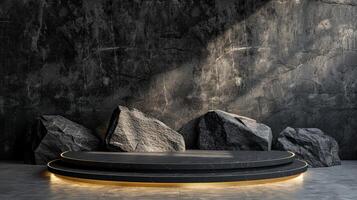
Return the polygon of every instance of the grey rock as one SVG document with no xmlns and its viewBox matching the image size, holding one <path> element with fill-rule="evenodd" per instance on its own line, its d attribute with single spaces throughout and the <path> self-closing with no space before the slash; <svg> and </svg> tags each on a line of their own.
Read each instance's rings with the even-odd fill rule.
<svg viewBox="0 0 357 200">
<path fill-rule="evenodd" d="M 252 119 L 219 110 L 213 110 L 183 126 L 179 131 L 185 138 L 186 141 L 191 141 L 191 147 L 206 150 L 271 150 L 272 136 L 271 129 L 266 125 L 259 123 Z M 196 141 L 198 145 L 194 145 L 192 141 Z"/>
<path fill-rule="evenodd" d="M 329 136 L 324 134 L 320 129 L 314 128 L 296 128 L 286 127 L 280 134 L 277 140 L 277 144 L 276 145 L 277 149 L 282 150 L 291 151 L 295 153 L 297 157 L 301 159 L 306 161 L 311 167 L 324 167 L 336 165 L 341 165 L 340 159 L 338 154 L 339 148 L 338 143 L 333 138 Z"/>
<path fill-rule="evenodd" d="M 62 152 L 70 150 L 73 151 L 80 151 L 93 150 L 99 147 L 100 141 L 97 137 L 93 135 L 91 131 L 83 126 L 58 115 L 42 115 L 38 120 L 35 131 L 33 132 L 32 139 L 32 146 L 34 155 L 34 159 L 36 164 L 45 164 L 50 161 L 59 157 Z"/>
<path fill-rule="evenodd" d="M 178 133 L 170 128 L 162 122 L 154 118 L 148 116 L 136 109 L 122 106 L 118 106 L 113 113 L 105 139 L 108 149 L 117 151 L 132 152 L 158 152 L 185 151 L 185 143 L 183 137 Z"/>
</svg>

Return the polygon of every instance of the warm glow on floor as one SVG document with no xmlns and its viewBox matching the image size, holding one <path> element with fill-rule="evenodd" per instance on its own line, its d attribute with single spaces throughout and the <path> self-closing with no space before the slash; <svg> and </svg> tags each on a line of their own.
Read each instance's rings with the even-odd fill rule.
<svg viewBox="0 0 357 200">
<path fill-rule="evenodd" d="M 283 181 L 288 182 L 292 184 L 301 184 L 303 181 L 303 174 L 299 174 L 297 175 L 279 178 L 268 179 L 256 180 L 245 181 L 229 182 L 223 182 L 201 183 L 158 183 L 136 182 L 127 182 L 113 181 L 99 180 L 78 178 L 59 175 L 48 172 L 46 172 L 45 176 L 49 177 L 50 182 L 54 184 L 72 184 L 76 186 L 91 187 L 107 185 L 129 187 L 171 187 L 196 188 L 219 187 L 246 186 L 251 185 L 270 184 Z"/>
</svg>

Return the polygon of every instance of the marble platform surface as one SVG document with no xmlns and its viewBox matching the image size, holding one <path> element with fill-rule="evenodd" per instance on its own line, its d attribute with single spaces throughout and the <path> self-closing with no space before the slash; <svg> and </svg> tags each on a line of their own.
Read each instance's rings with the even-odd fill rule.
<svg viewBox="0 0 357 200">
<path fill-rule="evenodd" d="M 126 187 L 108 184 L 99 184 L 79 182 L 63 179 L 52 174 L 46 172 L 46 166 L 38 166 L 7 162 L 2 161 L 0 164 L 0 200 L 24 199 L 28 200 L 33 199 L 120 199 L 180 199 L 210 199 L 214 200 L 219 199 L 311 199 L 349 199 L 353 200 L 357 199 L 357 161 L 343 161 L 341 166 L 337 166 L 326 168 L 311 168 L 301 176 L 289 180 L 267 184 L 253 185 L 244 185 L 224 187 L 201 187 L 197 186 L 189 188 L 139 187 Z"/>
</svg>

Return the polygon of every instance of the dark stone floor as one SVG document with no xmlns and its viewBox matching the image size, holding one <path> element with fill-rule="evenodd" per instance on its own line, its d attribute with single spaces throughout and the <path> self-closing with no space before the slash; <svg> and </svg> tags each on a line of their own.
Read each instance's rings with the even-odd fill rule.
<svg viewBox="0 0 357 200">
<path fill-rule="evenodd" d="M 219 187 L 171 188 L 126 187 L 113 185 L 100 185 L 89 183 L 76 182 L 62 179 L 45 172 L 46 166 L 38 166 L 18 164 L 6 162 L 0 162 L 0 200 L 15 199 L 25 199 L 27 200 L 34 199 L 121 199 L 189 199 L 272 199 L 276 200 L 283 199 L 312 199 L 316 200 L 329 199 L 349 199 L 353 200 L 357 199 L 357 161 L 344 161 L 341 166 L 337 166 L 326 168 L 311 168 L 303 175 L 290 180 L 268 184 L 241 186 Z"/>
</svg>

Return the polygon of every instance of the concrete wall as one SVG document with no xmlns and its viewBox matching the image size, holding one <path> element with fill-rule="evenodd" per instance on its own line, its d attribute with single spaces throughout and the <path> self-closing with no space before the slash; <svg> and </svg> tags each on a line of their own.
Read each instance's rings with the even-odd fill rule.
<svg viewBox="0 0 357 200">
<path fill-rule="evenodd" d="M 334 137 L 340 144 L 342 159 L 357 159 L 357 40 L 357 0 L 210 0 L 192 1 L 165 0 L 161 1 L 117 0 L 56 1 L 34 0 L 7 0 L 0 2 L 0 158 L 21 157 L 23 141 L 34 118 L 41 114 L 60 114 L 100 132 L 115 105 L 122 104 L 136 107 L 160 119 L 176 129 L 190 119 L 211 109 L 221 109 L 254 118 L 271 126 L 275 135 L 287 126 L 300 127 L 317 127 Z"/>
</svg>

